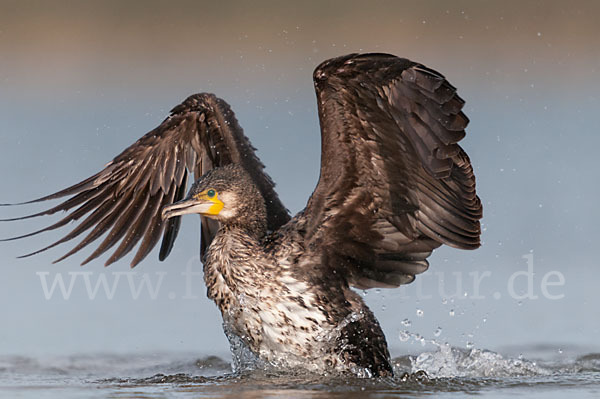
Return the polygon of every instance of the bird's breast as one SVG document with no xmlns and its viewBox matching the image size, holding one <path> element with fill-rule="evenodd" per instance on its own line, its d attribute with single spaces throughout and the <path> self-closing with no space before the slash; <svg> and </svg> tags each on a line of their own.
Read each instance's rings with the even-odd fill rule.
<svg viewBox="0 0 600 399">
<path fill-rule="evenodd" d="M 283 261 L 275 262 L 266 255 L 258 252 L 248 253 L 248 246 L 241 248 L 233 241 L 216 239 L 209 250 L 205 265 L 205 279 L 209 297 L 214 300 L 221 311 L 223 319 L 229 330 L 242 339 L 251 350 L 265 360 L 276 363 L 283 362 L 287 364 L 293 363 L 293 359 L 306 364 L 306 358 L 315 358 L 321 356 L 323 348 L 329 347 L 330 331 L 335 328 L 317 294 L 310 284 L 295 277 Z"/>
</svg>

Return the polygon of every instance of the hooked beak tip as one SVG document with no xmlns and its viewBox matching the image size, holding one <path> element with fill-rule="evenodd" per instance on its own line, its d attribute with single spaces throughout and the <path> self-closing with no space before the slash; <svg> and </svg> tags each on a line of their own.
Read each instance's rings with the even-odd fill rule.
<svg viewBox="0 0 600 399">
<path fill-rule="evenodd" d="M 181 202 L 174 203 L 170 205 L 168 205 L 162 208 L 161 213 L 161 217 L 163 221 L 164 221 L 174 216 L 180 215 L 181 211 L 181 209 L 185 207 L 181 205 L 183 205 L 183 201 L 179 201 Z"/>
<path fill-rule="evenodd" d="M 161 217 L 163 221 L 168 219 L 174 217 L 187 214 L 195 214 L 193 213 L 204 214 L 207 210 L 212 204 L 208 203 L 204 203 L 188 199 L 184 199 L 184 200 L 168 205 L 162 208 L 161 213 Z"/>
</svg>

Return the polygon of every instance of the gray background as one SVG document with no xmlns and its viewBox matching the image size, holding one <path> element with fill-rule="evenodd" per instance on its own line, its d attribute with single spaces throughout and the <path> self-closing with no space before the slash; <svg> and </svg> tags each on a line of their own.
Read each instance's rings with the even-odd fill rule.
<svg viewBox="0 0 600 399">
<path fill-rule="evenodd" d="M 95 173 L 116 154 L 163 120 L 169 109 L 194 92 L 211 91 L 229 101 L 278 187 L 279 194 L 292 213 L 301 210 L 317 181 L 320 152 L 319 131 L 311 73 L 323 59 L 351 52 L 388 52 L 418 61 L 444 73 L 467 102 L 465 110 L 471 120 L 463 145 L 473 160 L 484 209 L 482 249 L 472 252 L 443 248 L 432 255 L 430 270 L 411 285 L 395 290 L 370 291 L 365 297 L 383 325 L 393 354 L 423 350 L 415 338 L 404 342 L 398 337 L 401 330 L 457 345 L 502 350 L 551 345 L 557 352 L 595 350 L 600 329 L 597 295 L 600 275 L 596 253 L 600 233 L 596 208 L 598 192 L 598 124 L 600 77 L 600 7 L 597 2 L 445 1 L 417 2 L 302 2 L 302 7 L 274 2 L 97 2 L 51 2 L 0 1 L 0 202 L 19 202 L 55 191 Z M 187 296 L 186 265 L 199 272 L 199 220 L 187 216 L 174 250 L 165 263 L 158 262 L 156 250 L 136 269 L 132 279 L 137 285 L 146 275 L 153 280 L 166 273 L 155 299 L 144 290 L 135 300 L 123 275 L 111 300 L 101 292 L 91 300 L 80 275 L 68 300 L 57 293 L 46 301 L 38 272 L 58 273 L 68 281 L 70 272 L 89 272 L 93 283 L 103 274 L 112 283 L 116 272 L 129 272 L 128 258 L 106 269 L 102 266 L 106 256 L 82 269 L 78 265 L 92 249 L 53 266 L 51 262 L 72 247 L 73 243 L 21 261 L 14 258 L 53 242 L 61 233 L 50 233 L 17 242 L 0 243 L 0 354 L 42 355 L 109 352 L 228 354 L 217 308 L 206 298 L 200 276 L 189 279 L 195 300 Z M 533 299 L 511 296 L 507 286 L 515 272 L 528 270 L 526 256 L 533 255 Z M 57 218 L 0 223 L 1 238 L 32 231 Z M 549 294 L 565 296 L 552 301 L 540 289 L 545 274 L 555 271 L 562 273 L 565 285 L 548 287 Z M 14 217 L 42 209 L 38 206 L 0 208 L 0 218 Z M 528 291 L 526 276 L 513 279 L 517 296 Z M 476 291 L 471 273 L 487 273 Z"/>
</svg>

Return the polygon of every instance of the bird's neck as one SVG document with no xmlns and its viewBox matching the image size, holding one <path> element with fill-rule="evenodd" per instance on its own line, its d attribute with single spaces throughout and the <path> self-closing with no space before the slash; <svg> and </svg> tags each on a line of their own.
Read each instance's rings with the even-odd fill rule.
<svg viewBox="0 0 600 399">
<path fill-rule="evenodd" d="M 259 241 L 267 234 L 267 227 L 266 218 L 248 216 L 246 217 L 235 221 L 222 224 L 219 233 L 224 236 L 250 238 Z"/>
</svg>

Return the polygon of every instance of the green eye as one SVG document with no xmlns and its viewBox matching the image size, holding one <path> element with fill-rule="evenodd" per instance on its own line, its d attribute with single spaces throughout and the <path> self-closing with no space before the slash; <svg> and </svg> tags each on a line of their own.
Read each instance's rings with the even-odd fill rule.
<svg viewBox="0 0 600 399">
<path fill-rule="evenodd" d="M 207 195 L 209 198 L 213 198 L 216 194 L 216 191 L 213 189 L 211 189 L 207 191 Z"/>
</svg>

